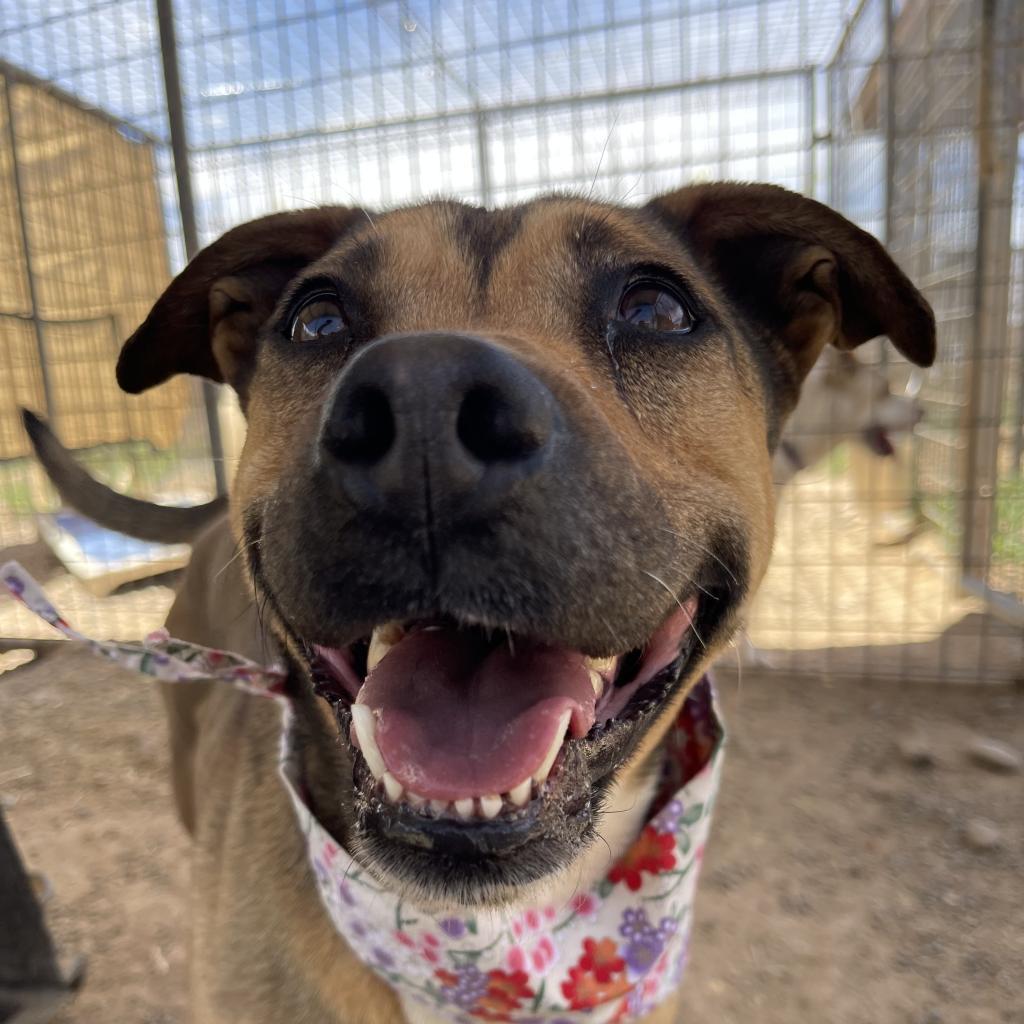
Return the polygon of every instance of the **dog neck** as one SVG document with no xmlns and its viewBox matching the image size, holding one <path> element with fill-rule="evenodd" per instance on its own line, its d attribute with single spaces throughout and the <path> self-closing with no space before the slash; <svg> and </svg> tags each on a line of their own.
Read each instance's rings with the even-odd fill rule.
<svg viewBox="0 0 1024 1024">
<path fill-rule="evenodd" d="M 322 904 L 338 932 L 360 959 L 394 989 L 409 1021 L 426 1024 L 452 1024 L 470 1019 L 504 1020 L 516 1024 L 553 1019 L 572 1024 L 602 1024 L 640 1020 L 676 993 L 686 961 L 694 897 L 719 776 L 723 733 L 716 714 L 710 682 L 705 677 L 693 688 L 665 741 L 661 776 L 650 814 L 620 858 L 606 867 L 590 887 L 577 884 L 567 896 L 513 908 L 425 910 L 382 885 L 319 824 L 304 798 L 299 766 L 287 752 L 281 772 L 295 809 Z"/>
</svg>

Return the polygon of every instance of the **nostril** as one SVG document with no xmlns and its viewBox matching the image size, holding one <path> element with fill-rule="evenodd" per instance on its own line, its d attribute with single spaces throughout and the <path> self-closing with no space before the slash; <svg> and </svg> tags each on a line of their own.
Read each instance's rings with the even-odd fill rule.
<svg viewBox="0 0 1024 1024">
<path fill-rule="evenodd" d="M 384 392 L 374 386 L 363 386 L 355 388 L 340 408 L 336 408 L 323 444 L 340 461 L 355 463 L 374 463 L 382 459 L 390 450 L 396 435 L 395 421 L 390 402 Z"/>
<path fill-rule="evenodd" d="M 526 459 L 545 445 L 550 431 L 550 411 L 545 403 L 512 400 L 503 390 L 490 385 L 478 385 L 471 388 L 464 397 L 457 417 L 456 430 L 459 441 L 468 452 L 481 462 L 518 461 Z"/>
</svg>

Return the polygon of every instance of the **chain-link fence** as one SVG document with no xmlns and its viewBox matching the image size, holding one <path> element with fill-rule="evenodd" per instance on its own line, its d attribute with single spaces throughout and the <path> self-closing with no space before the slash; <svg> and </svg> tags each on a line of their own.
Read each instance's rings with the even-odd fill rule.
<svg viewBox="0 0 1024 1024">
<path fill-rule="evenodd" d="M 48 410 L 59 433 L 117 487 L 174 501 L 196 500 L 215 487 L 207 445 L 224 452 L 227 479 L 242 431 L 228 395 L 204 406 L 197 388 L 178 382 L 134 400 L 112 390 L 113 353 L 186 252 L 239 222 L 272 210 L 332 201 L 382 207 L 443 193 L 491 206 L 562 188 L 632 203 L 687 181 L 724 178 L 772 181 L 830 202 L 883 239 L 937 308 L 942 356 L 919 392 L 926 416 L 887 459 L 853 439 L 798 475 L 781 498 L 777 557 L 750 619 L 751 634 L 780 669 L 906 678 L 1003 679 L 1020 672 L 1024 516 L 1021 458 L 1022 367 L 1019 144 L 1022 16 L 1014 0 L 618 0 L 515 3 L 186 0 L 0 0 L 0 41 L 8 101 L 0 163 L 4 263 L 16 272 L 0 285 L 1 365 L 14 383 L 4 396 Z M 10 403 L 1 411 L 4 506 L 0 546 L 29 543 L 53 500 L 27 458 Z M 106 634 L 136 635 L 158 618 L 168 591 L 152 587 L 104 599 L 94 609 Z M 921 383 L 880 346 L 868 354 L 898 394 Z M 0 635 L 36 628 L 4 607 Z M 87 604 L 74 574 L 66 577 L 67 601 Z M 833 421 L 837 443 L 849 432 Z"/>
</svg>

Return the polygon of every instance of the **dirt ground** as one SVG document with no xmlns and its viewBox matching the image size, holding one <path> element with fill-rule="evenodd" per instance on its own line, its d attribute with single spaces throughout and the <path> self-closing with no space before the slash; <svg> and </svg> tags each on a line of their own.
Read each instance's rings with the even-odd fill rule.
<svg viewBox="0 0 1024 1024">
<path fill-rule="evenodd" d="M 719 682 L 731 732 L 724 787 L 700 892 L 693 959 L 687 982 L 689 1024 L 1007 1024 L 1024 1019 L 1024 776 L 994 772 L 971 761 L 964 748 L 973 734 L 995 737 L 1024 750 L 1024 693 L 1019 688 L 845 684 L 746 673 L 741 684 L 724 675 Z M 172 1024 L 185 1021 L 187 845 L 171 813 L 162 718 L 157 694 L 149 684 L 76 651 L 64 651 L 0 677 L 0 801 L 26 861 L 52 888 L 46 912 L 62 953 L 88 957 L 87 981 L 59 1024 Z M 997 848 L 977 851 L 964 837 L 968 820 L 981 816 L 1002 833 Z M 926 743 L 936 761 L 931 768 L 913 767 L 898 748 L 908 737 Z"/>
</svg>

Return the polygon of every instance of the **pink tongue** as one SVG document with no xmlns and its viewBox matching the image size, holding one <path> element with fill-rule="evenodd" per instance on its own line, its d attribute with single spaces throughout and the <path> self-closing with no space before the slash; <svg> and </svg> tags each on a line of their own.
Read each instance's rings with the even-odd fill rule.
<svg viewBox="0 0 1024 1024">
<path fill-rule="evenodd" d="M 368 676 L 357 698 L 377 714 L 376 742 L 387 768 L 407 788 L 429 799 L 448 800 L 507 792 L 536 772 L 557 735 L 564 711 L 571 711 L 569 731 L 575 738 L 586 734 L 594 723 L 596 700 L 582 653 L 534 645 L 511 652 L 505 643 L 491 649 L 477 633 L 446 628 L 427 628 L 405 637 L 394 646 Z"/>
</svg>

